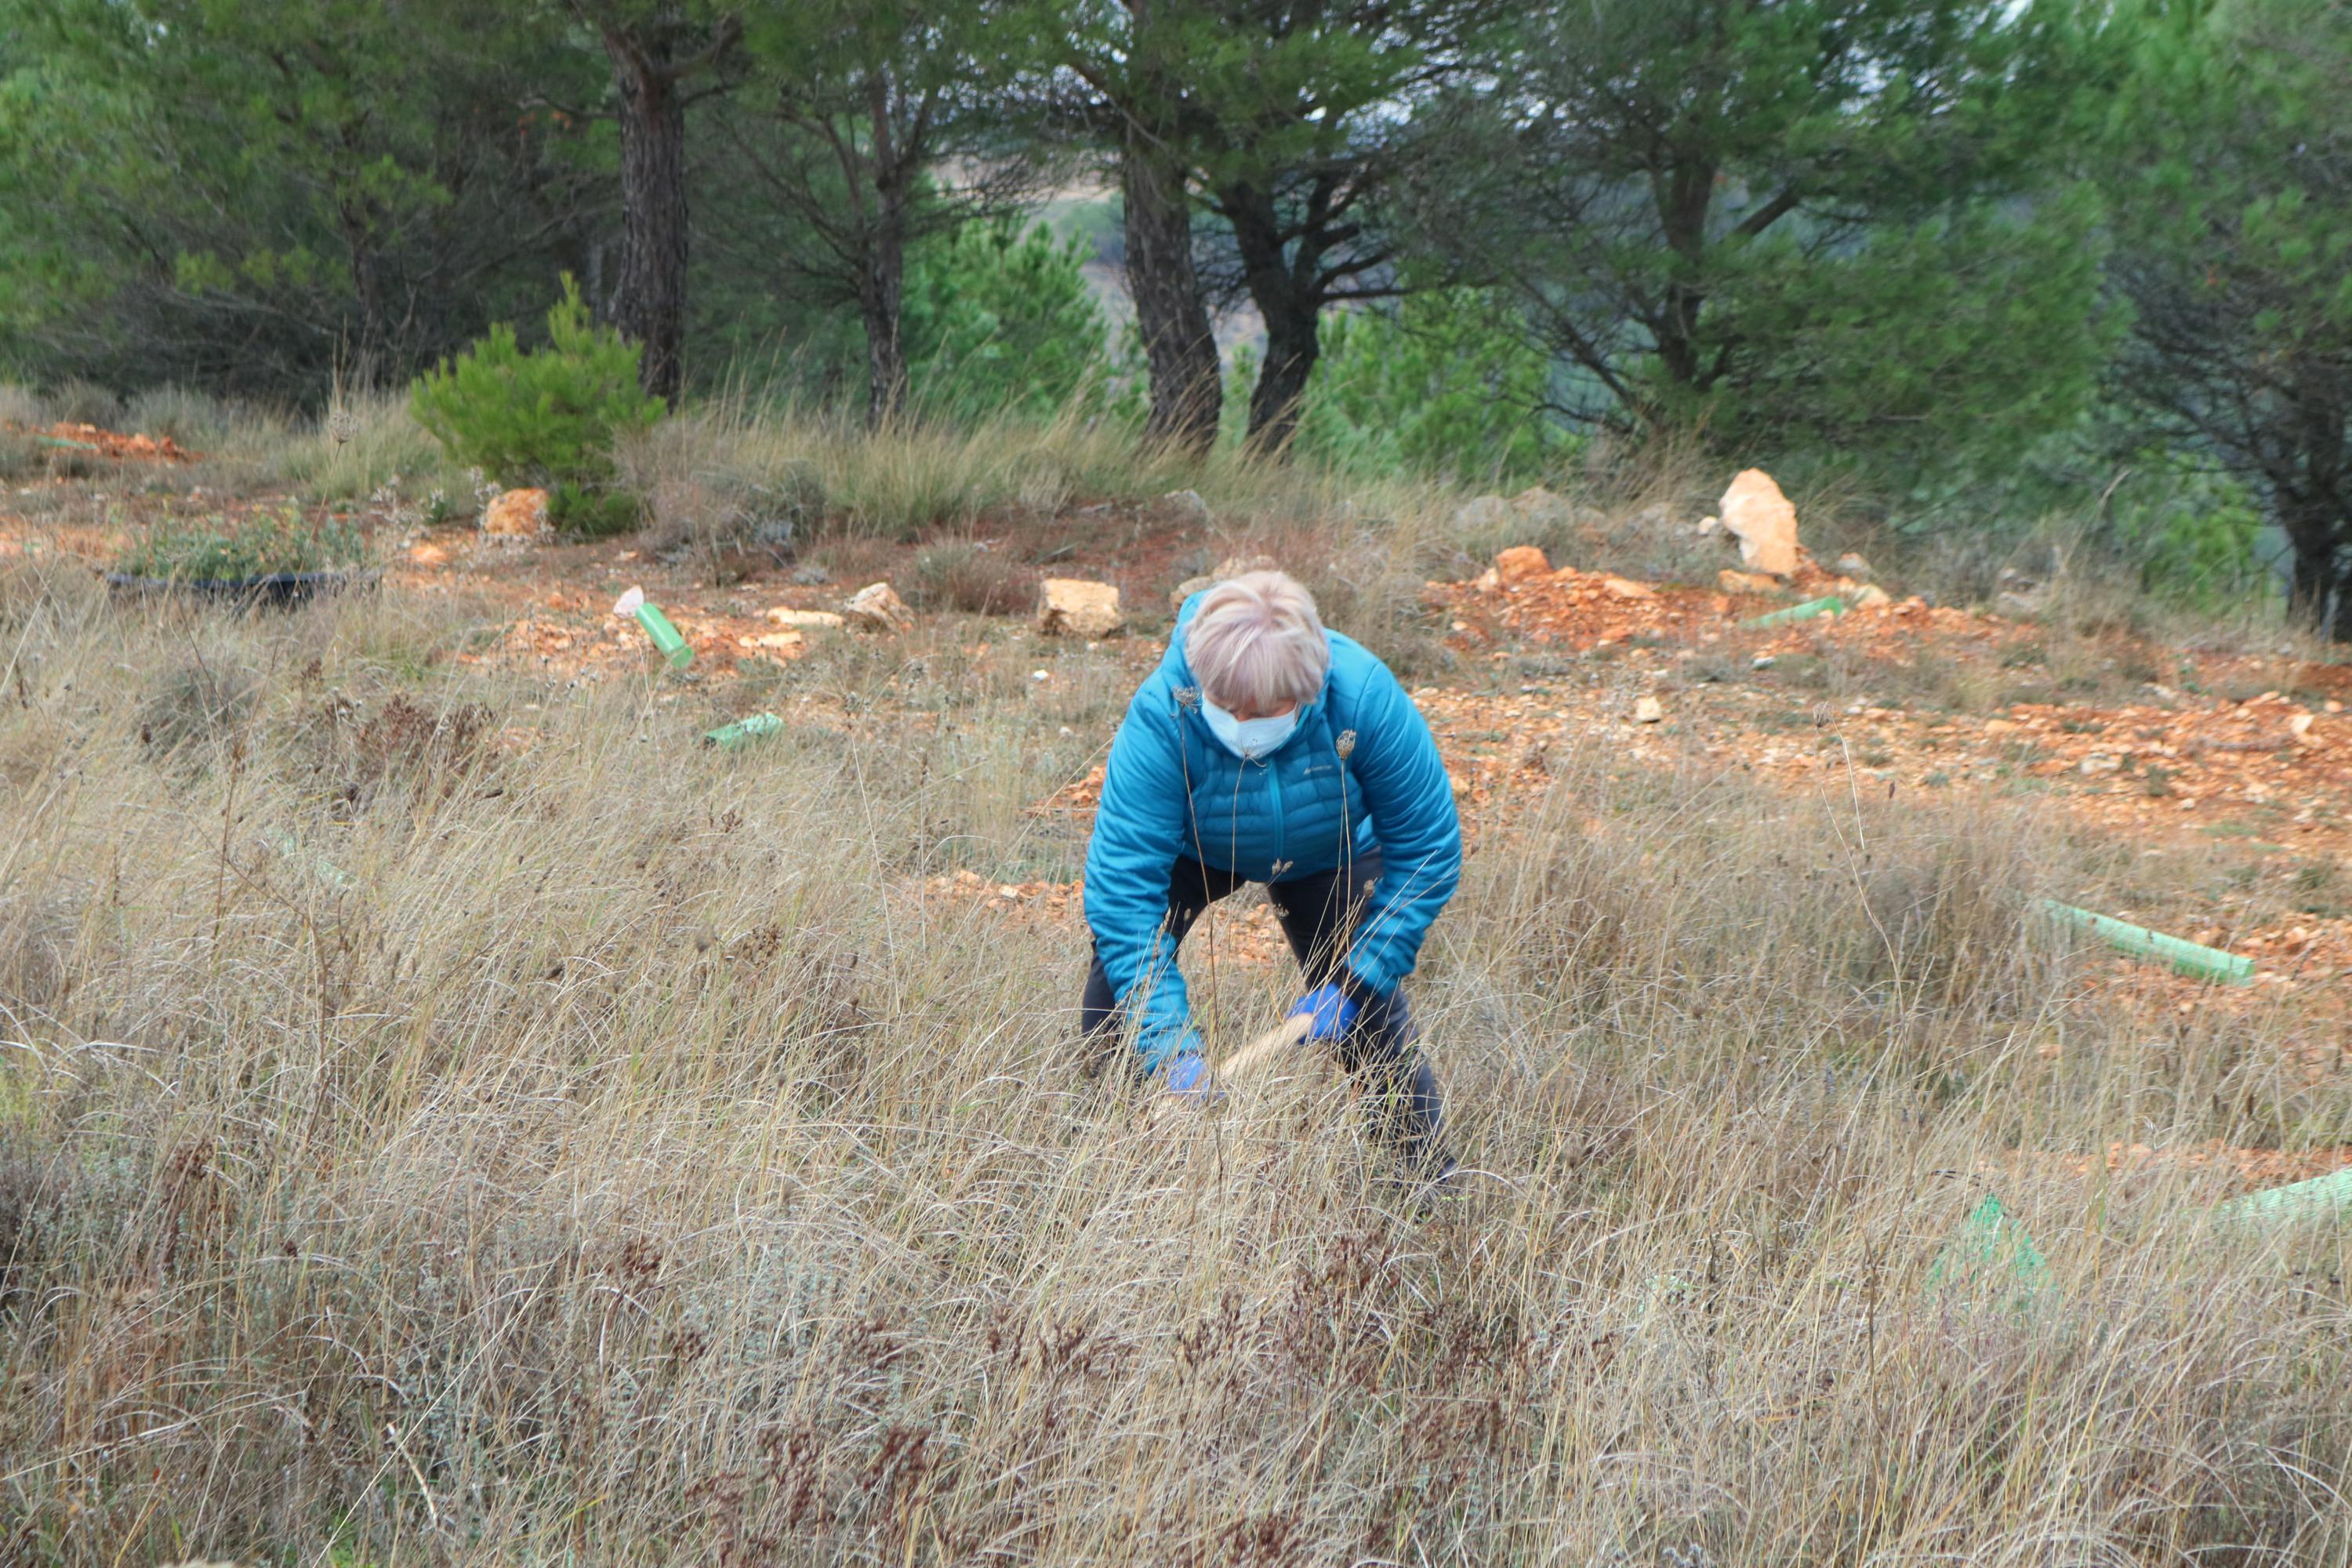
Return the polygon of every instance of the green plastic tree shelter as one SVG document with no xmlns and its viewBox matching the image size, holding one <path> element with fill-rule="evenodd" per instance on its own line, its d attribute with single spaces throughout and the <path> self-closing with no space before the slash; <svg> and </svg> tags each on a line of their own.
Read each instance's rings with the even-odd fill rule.
<svg viewBox="0 0 2352 1568">
<path fill-rule="evenodd" d="M 2251 959 L 2179 939 L 2051 900 L 2039 900 L 2043 911 L 2094 932 L 2118 951 L 2135 957 L 2164 961 L 2177 973 L 2224 984 L 2250 984 L 2254 967 Z"/>
<path fill-rule="evenodd" d="M 2352 1213 L 2352 1167 L 2346 1167 L 2325 1176 L 2249 1194 L 2216 1206 L 2214 1214 L 2223 1219 L 2278 1222 Z"/>
<path fill-rule="evenodd" d="M 2023 1306 L 2049 1284 L 2047 1262 L 2021 1224 L 2005 1211 L 1995 1194 L 1988 1194 L 1965 1219 L 1931 1268 L 1925 1285 L 1930 1297 L 1953 1290 L 1969 1281 L 2005 1276 L 2013 1280 L 2018 1290 L 2016 1304 Z"/>
<path fill-rule="evenodd" d="M 682 669 L 691 663 L 694 656 L 692 648 L 657 606 L 647 601 L 641 587 L 631 587 L 614 605 L 614 614 L 636 620 L 673 669 Z"/>
<path fill-rule="evenodd" d="M 752 740 L 780 732 L 785 726 L 779 716 L 772 712 L 764 712 L 706 731 L 703 737 L 705 743 L 730 750 L 735 749 Z"/>
<path fill-rule="evenodd" d="M 1748 619 L 1741 623 L 1743 626 L 1754 628 L 1769 627 L 1803 621 L 1823 615 L 1837 615 L 1844 613 L 1848 606 L 1838 595 L 1828 595 Z"/>
</svg>

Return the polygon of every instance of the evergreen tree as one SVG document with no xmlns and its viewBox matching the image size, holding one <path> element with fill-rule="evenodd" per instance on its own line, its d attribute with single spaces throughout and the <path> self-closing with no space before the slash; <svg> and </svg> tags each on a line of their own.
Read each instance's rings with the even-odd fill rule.
<svg viewBox="0 0 2352 1568">
<path fill-rule="evenodd" d="M 1737 0 L 1659 0 L 1654 5 L 1552 7 L 1518 24 L 1487 69 L 1508 90 L 1462 96 L 1444 111 L 1454 155 L 1417 189 L 1417 224 L 1426 244 L 1461 269 L 1512 289 L 1549 344 L 1578 369 L 1564 410 L 1577 420 L 1632 428 L 1698 427 L 1739 450 L 1823 446 L 1903 464 L 1940 459 L 2064 421 L 2084 398 L 2104 347 L 2095 311 L 2094 205 L 2065 190 L 2063 158 L 2088 123 L 2110 52 L 2065 0 L 1803 0 L 1761 7 Z"/>
<path fill-rule="evenodd" d="M 897 413 L 906 395 L 908 372 L 900 321 L 908 250 L 928 237 L 1011 209 L 1025 186 L 1029 161 L 1002 136 L 987 108 L 989 87 L 1015 68 L 997 56 L 1013 36 L 987 5 L 940 10 L 906 0 L 812 0 L 757 16 L 749 37 L 760 71 L 749 107 L 731 121 L 737 145 L 771 200 L 794 221 L 777 260 L 784 271 L 828 300 L 856 311 L 867 342 L 867 420 L 877 426 Z"/>
<path fill-rule="evenodd" d="M 496 316 L 543 298 L 554 273 L 578 258 L 609 189 L 610 147 L 592 127 L 526 100 L 580 77 L 569 54 L 493 8 L 422 0 L 394 12 L 352 0 L 252 0 L 232 6 L 191 0 L 0 0 L 0 350 L 49 375 L 85 374 L 124 387 L 175 378 L 262 394 L 317 392 L 340 363 L 346 378 L 386 384 L 478 332 Z"/>
<path fill-rule="evenodd" d="M 687 110 L 698 91 L 725 91 L 728 68 L 742 37 L 743 22 L 730 10 L 663 0 L 566 0 L 571 14 L 594 36 L 608 62 L 619 143 L 624 235 L 621 266 L 609 314 L 625 335 L 643 346 L 641 382 L 647 394 L 675 401 L 682 384 L 689 253 Z"/>
<path fill-rule="evenodd" d="M 2262 498 L 2292 546 L 2294 602 L 2309 623 L 2352 641 L 2352 10 L 2328 0 L 2231 0 L 2171 8 L 2140 19 L 2137 69 L 2112 127 L 2112 178 L 2118 241 L 2109 272 L 2133 309 L 2132 333 L 2112 377 L 2118 399 L 2151 421 L 2156 431 L 2228 469 Z"/>
</svg>

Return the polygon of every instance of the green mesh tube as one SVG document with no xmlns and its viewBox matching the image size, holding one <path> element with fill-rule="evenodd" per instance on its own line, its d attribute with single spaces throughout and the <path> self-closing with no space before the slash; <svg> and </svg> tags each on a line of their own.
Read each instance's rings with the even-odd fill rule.
<svg viewBox="0 0 2352 1568">
<path fill-rule="evenodd" d="M 1769 627 L 1803 621 L 1823 615 L 1836 615 L 1843 613 L 1847 607 L 1843 600 L 1837 595 L 1828 595 L 1748 619 L 1740 624 L 1748 627 Z"/>
<path fill-rule="evenodd" d="M 684 669 L 695 657 L 691 647 L 660 610 L 646 599 L 641 588 L 633 587 L 617 601 L 613 611 L 616 615 L 633 617 L 636 620 L 673 669 Z"/>
<path fill-rule="evenodd" d="M 705 743 L 723 749 L 732 750 L 754 739 L 778 733 L 785 727 L 782 720 L 772 711 L 755 715 L 707 731 L 703 737 Z"/>
<path fill-rule="evenodd" d="M 2118 951 L 2136 957 L 2164 962 L 2177 973 L 2224 984 L 2250 984 L 2254 967 L 2251 959 L 2176 938 L 2053 900 L 2042 900 L 2041 908 L 2061 920 L 2094 932 Z"/>
</svg>

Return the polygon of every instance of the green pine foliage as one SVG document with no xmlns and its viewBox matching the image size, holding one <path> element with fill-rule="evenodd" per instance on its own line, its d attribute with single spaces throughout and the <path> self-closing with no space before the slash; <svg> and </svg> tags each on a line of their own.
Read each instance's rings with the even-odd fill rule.
<svg viewBox="0 0 2352 1568">
<path fill-rule="evenodd" d="M 926 410 L 960 416 L 1013 415 L 1048 419 L 1088 393 L 1106 389 L 1111 374 L 1108 322 L 1082 268 L 1091 248 L 1077 241 L 1057 243 L 1045 228 L 1005 221 L 965 226 L 927 248 L 910 268 L 902 302 L 901 327 L 913 388 Z"/>
<path fill-rule="evenodd" d="M 1333 313 L 1322 329 L 1323 351 L 1307 390 L 1295 447 L 1303 455 L 1367 477 L 1437 475 L 1473 484 L 1523 484 L 1539 478 L 1561 453 L 1567 436 L 1547 414 L 1549 358 L 1494 295 L 1480 289 L 1442 289 L 1412 294 L 1392 309 Z"/>
<path fill-rule="evenodd" d="M 471 349 L 418 379 L 411 392 L 411 412 L 457 461 L 478 468 L 499 484 L 541 486 L 550 491 L 550 516 L 558 526 L 593 535 L 633 527 L 638 516 L 635 498 L 615 490 L 614 440 L 650 426 L 665 416 L 666 404 L 638 388 L 640 348 L 592 321 L 575 279 L 565 275 L 562 299 L 548 313 L 549 345 L 525 353 L 512 326 L 500 323 Z"/>
</svg>

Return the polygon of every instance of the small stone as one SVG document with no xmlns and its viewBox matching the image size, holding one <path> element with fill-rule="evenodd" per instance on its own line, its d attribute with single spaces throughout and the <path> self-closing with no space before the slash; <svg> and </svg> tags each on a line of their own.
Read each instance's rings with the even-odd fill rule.
<svg viewBox="0 0 2352 1568">
<path fill-rule="evenodd" d="M 797 609 L 785 606 L 776 606 L 765 611 L 766 618 L 786 627 L 804 629 L 832 629 L 843 627 L 846 624 L 843 615 L 830 611 Z"/>
<path fill-rule="evenodd" d="M 1864 580 L 1874 577 L 1874 574 L 1866 558 L 1854 552 L 1847 552 L 1839 556 L 1835 564 L 1835 570 L 1845 576 Z"/>
<path fill-rule="evenodd" d="M 504 540 L 526 540 L 547 531 L 549 496 L 544 489 L 526 488 L 505 490 L 493 499 L 482 512 L 480 527 L 485 535 Z"/>
<path fill-rule="evenodd" d="M 1119 606 L 1119 591 L 1115 585 L 1069 578 L 1046 578 L 1042 582 L 1035 626 L 1045 636 L 1074 636 L 1087 639 L 1107 637 L 1119 631 L 1124 625 Z"/>
<path fill-rule="evenodd" d="M 1864 584 L 1853 594 L 1850 602 L 1852 608 L 1863 609 L 1885 606 L 1892 603 L 1891 596 L 1882 588 L 1874 584 Z"/>
<path fill-rule="evenodd" d="M 1654 696 L 1643 696 L 1637 700 L 1633 714 L 1634 721 L 1641 724 L 1654 724 L 1662 722 L 1665 715 L 1662 702 Z"/>
<path fill-rule="evenodd" d="M 1182 606 L 1193 595 L 1203 592 L 1214 585 L 1219 579 L 1213 575 L 1199 575 L 1188 578 L 1171 590 L 1169 601 L 1171 613 L 1181 612 Z"/>
<path fill-rule="evenodd" d="M 2316 743 L 2308 741 L 2308 733 L 2315 723 L 2315 716 L 2308 712 L 2297 712 L 2288 719 L 2289 732 L 2296 741 L 2305 743 Z"/>
<path fill-rule="evenodd" d="M 1737 475 L 1722 499 L 1719 511 L 1724 526 L 1738 538 L 1743 563 L 1751 570 L 1786 578 L 1800 570 L 1798 524 L 1794 508 L 1769 475 L 1760 468 L 1748 468 Z"/>
<path fill-rule="evenodd" d="M 2099 776 L 2118 772 L 2122 765 L 2119 759 L 2111 755 L 2095 753 L 2084 757 L 2078 765 L 2078 772 L 2084 776 Z"/>
<path fill-rule="evenodd" d="M 1781 585 L 1777 579 L 1761 574 L 1743 572 L 1726 567 L 1718 573 L 1718 586 L 1727 594 L 1757 595 L 1770 595 L 1780 593 Z"/>
<path fill-rule="evenodd" d="M 1228 556 L 1219 563 L 1211 574 L 1213 581 L 1224 581 L 1254 572 L 1280 570 L 1279 563 L 1270 555 L 1260 553 L 1256 554 Z"/>
<path fill-rule="evenodd" d="M 915 622 L 912 613 L 887 582 L 873 583 L 860 590 L 844 605 L 846 623 L 862 630 L 879 632 L 898 632 L 911 628 Z"/>
<path fill-rule="evenodd" d="M 1495 559 L 1495 570 L 1500 582 L 1507 584 L 1524 582 L 1551 573 L 1550 563 L 1542 549 L 1528 544 L 1506 548 Z"/>
<path fill-rule="evenodd" d="M 1695 536 L 1701 539 L 1706 539 L 1723 531 L 1723 525 L 1719 517 L 1710 514 L 1702 518 L 1694 530 Z"/>
<path fill-rule="evenodd" d="M 1601 584 L 1603 591 L 1612 597 L 1623 600 L 1654 600 L 1658 596 L 1656 591 L 1648 584 L 1612 575 L 1603 577 Z"/>
<path fill-rule="evenodd" d="M 2042 607 L 2038 595 L 2012 591 L 2003 591 L 1996 596 L 1995 608 L 2000 614 L 2017 618 L 2030 618 L 2039 615 Z"/>
<path fill-rule="evenodd" d="M 1771 668 L 1776 661 L 1774 656 L 1767 654 L 1760 654 L 1753 657 L 1750 668 L 1759 670 Z"/>
<path fill-rule="evenodd" d="M 1186 489 L 1167 492 L 1162 498 L 1189 523 L 1206 525 L 1212 521 L 1213 514 L 1203 498 L 1195 490 Z"/>
<path fill-rule="evenodd" d="M 812 563 L 797 566 L 791 574 L 791 580 L 796 586 L 820 586 L 827 584 L 832 581 L 830 573 L 824 566 Z"/>
<path fill-rule="evenodd" d="M 1576 510 L 1573 503 L 1539 485 L 1531 487 L 1510 499 L 1508 506 L 1521 523 L 1547 524 L 1570 519 Z"/>
<path fill-rule="evenodd" d="M 803 646 L 804 639 L 803 634 L 796 630 L 786 630 L 771 633 L 761 634 L 752 639 L 753 646 L 761 649 L 777 650 L 788 648 L 796 648 Z"/>
</svg>

